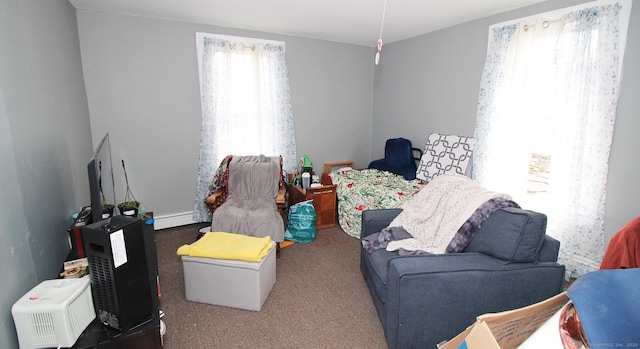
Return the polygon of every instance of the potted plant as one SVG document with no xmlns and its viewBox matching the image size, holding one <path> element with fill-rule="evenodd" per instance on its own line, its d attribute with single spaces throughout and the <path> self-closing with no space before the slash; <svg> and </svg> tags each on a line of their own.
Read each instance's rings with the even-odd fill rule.
<svg viewBox="0 0 640 349">
<path fill-rule="evenodd" d="M 134 199 L 129 198 L 125 198 L 125 201 L 122 202 L 118 204 L 118 208 L 121 214 L 126 216 L 137 217 L 138 212 L 139 208 L 139 202 Z"/>
<path fill-rule="evenodd" d="M 107 219 L 105 218 L 113 217 L 114 210 L 115 206 L 105 201 L 103 201 L 102 204 L 102 219 Z"/>
<path fill-rule="evenodd" d="M 126 192 L 125 197 L 123 201 L 117 205 L 119 210 L 121 214 L 126 216 L 137 217 L 140 206 L 140 204 L 135 198 L 131 190 L 128 182 L 128 178 L 125 166 L 124 160 L 122 160 L 122 165 L 124 172 L 126 184 Z"/>
</svg>

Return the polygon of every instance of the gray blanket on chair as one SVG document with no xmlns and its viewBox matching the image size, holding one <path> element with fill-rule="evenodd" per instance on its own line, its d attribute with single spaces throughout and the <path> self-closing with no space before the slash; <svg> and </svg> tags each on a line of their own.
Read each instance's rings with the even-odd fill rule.
<svg viewBox="0 0 640 349">
<path fill-rule="evenodd" d="M 277 209 L 275 199 L 279 189 L 280 166 L 278 157 L 269 157 L 261 155 L 258 156 L 234 156 L 229 165 L 229 175 L 228 196 L 225 202 L 213 213 L 211 231 L 228 232 L 259 237 L 270 236 L 275 242 L 282 242 L 284 238 L 284 226 L 282 218 Z"/>
</svg>

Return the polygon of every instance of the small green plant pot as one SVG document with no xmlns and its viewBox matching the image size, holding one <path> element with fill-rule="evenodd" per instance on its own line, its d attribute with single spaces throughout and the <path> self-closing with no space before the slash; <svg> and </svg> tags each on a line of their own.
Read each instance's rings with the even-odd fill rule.
<svg viewBox="0 0 640 349">
<path fill-rule="evenodd" d="M 121 214 L 127 216 L 133 217 L 137 217 L 139 209 L 139 202 L 135 201 L 128 201 L 118 204 L 118 208 Z"/>
<path fill-rule="evenodd" d="M 112 217 L 114 212 L 115 206 L 110 204 L 103 204 L 102 207 L 101 219 L 106 219 Z"/>
</svg>

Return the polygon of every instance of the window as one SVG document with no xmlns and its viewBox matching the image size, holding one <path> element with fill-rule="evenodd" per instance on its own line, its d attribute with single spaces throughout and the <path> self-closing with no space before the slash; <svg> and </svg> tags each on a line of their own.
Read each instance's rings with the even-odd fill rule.
<svg viewBox="0 0 640 349">
<path fill-rule="evenodd" d="M 600 1 L 565 10 L 562 14 L 552 13 L 507 23 L 497 24 L 490 28 L 487 58 L 481 84 L 475 133 L 474 178 L 490 189 L 510 194 L 523 208 L 543 212 L 548 216 L 547 233 L 561 241 L 560 260 L 575 277 L 597 268 L 604 252 L 604 219 L 608 162 L 619 91 L 621 70 L 631 1 Z"/>
<path fill-rule="evenodd" d="M 285 58 L 285 46 L 283 42 L 198 33 L 196 36 L 202 100 L 202 122 L 200 148 L 200 155 L 196 197 L 194 207 L 194 221 L 210 221 L 210 214 L 202 202 L 209 193 L 210 183 L 218 166 L 226 155 L 252 155 L 283 156 L 283 168 L 288 170 L 296 166 L 296 148 L 287 68 Z"/>
</svg>

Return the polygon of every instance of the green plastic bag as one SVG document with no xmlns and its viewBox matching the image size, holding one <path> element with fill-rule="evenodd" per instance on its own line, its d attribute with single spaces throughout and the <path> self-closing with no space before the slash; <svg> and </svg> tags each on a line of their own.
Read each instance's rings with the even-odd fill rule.
<svg viewBox="0 0 640 349">
<path fill-rule="evenodd" d="M 285 232 L 285 239 L 296 242 L 311 242 L 315 240 L 316 234 L 316 222 L 317 216 L 311 200 L 309 200 L 290 206 L 288 216 L 288 226 Z"/>
</svg>

